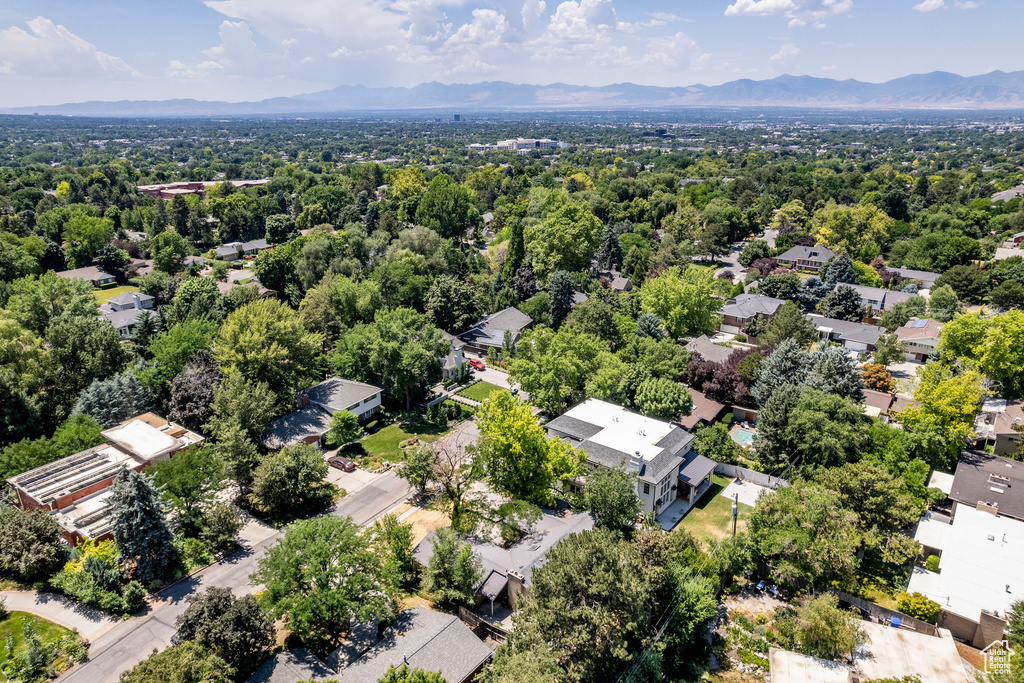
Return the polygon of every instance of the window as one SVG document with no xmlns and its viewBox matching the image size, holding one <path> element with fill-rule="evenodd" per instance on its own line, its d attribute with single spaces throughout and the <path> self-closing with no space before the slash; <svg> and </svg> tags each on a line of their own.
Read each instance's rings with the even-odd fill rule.
<svg viewBox="0 0 1024 683">
<path fill-rule="evenodd" d="M 649 495 L 650 491 L 650 484 L 648 483 L 644 483 L 643 486 L 643 491 L 644 495 Z"/>
</svg>

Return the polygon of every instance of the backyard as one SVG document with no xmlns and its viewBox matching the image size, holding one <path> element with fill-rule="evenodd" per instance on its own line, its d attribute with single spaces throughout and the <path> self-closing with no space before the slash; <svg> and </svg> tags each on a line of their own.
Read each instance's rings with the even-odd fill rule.
<svg viewBox="0 0 1024 683">
<path fill-rule="evenodd" d="M 139 292 L 138 287 L 130 286 L 120 286 L 107 289 L 97 290 L 93 292 L 98 304 L 102 304 L 107 302 L 111 298 L 118 295 L 128 293 Z"/>
<path fill-rule="evenodd" d="M 502 387 L 482 380 L 480 380 L 460 390 L 456 393 L 461 396 L 478 402 L 482 402 L 487 398 L 495 391 L 508 391 Z"/>
<path fill-rule="evenodd" d="M 720 495 L 732 479 L 714 474 L 712 485 L 681 521 L 680 525 L 696 538 L 703 541 L 716 542 L 731 531 L 731 500 Z M 754 509 L 740 502 L 737 531 L 742 531 L 746 526 L 745 516 Z"/>
</svg>

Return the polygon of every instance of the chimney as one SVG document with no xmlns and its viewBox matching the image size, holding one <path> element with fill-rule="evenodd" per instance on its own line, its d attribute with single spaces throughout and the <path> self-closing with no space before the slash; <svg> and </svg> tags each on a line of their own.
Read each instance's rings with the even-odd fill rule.
<svg viewBox="0 0 1024 683">
<path fill-rule="evenodd" d="M 132 295 L 133 305 L 136 310 L 142 310 L 141 300 L 138 292 L 133 292 Z"/>
<path fill-rule="evenodd" d="M 643 459 L 639 451 L 635 451 L 634 455 L 631 458 L 631 466 L 637 470 L 641 468 L 643 463 Z"/>
</svg>

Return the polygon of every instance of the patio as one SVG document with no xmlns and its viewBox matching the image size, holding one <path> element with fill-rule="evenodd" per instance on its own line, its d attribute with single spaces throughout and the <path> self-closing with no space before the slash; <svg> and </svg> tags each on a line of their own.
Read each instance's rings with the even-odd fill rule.
<svg viewBox="0 0 1024 683">
<path fill-rule="evenodd" d="M 703 496 L 712 486 L 712 481 L 705 480 L 697 487 L 692 504 L 687 498 L 676 498 L 655 517 L 655 521 L 662 527 L 664 531 L 670 531 L 675 525 L 679 523 L 694 506 L 698 504 Z"/>
</svg>

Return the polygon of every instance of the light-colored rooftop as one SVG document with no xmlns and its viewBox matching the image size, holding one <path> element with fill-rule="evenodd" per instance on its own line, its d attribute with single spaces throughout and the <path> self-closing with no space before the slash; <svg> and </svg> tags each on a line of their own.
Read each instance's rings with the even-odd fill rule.
<svg viewBox="0 0 1024 683">
<path fill-rule="evenodd" d="M 673 429 L 671 424 L 650 418 L 630 411 L 622 407 L 596 399 L 588 399 L 568 411 L 564 415 L 601 427 L 601 431 L 588 438 L 590 441 L 624 453 L 632 453 L 639 451 L 644 460 L 652 460 L 665 449 L 657 444 Z"/>
<path fill-rule="evenodd" d="M 999 516 L 958 504 L 952 524 L 945 524 L 941 518 L 922 518 L 914 538 L 924 544 L 942 550 L 939 574 L 919 568 L 914 569 L 907 592 L 920 592 L 949 611 L 977 622 L 982 609 L 1004 614 L 1013 602 L 1024 598 L 1024 523 L 1007 517 Z"/>
<path fill-rule="evenodd" d="M 182 446 L 179 440 L 163 429 L 157 428 L 140 419 L 135 419 L 102 432 L 103 436 L 114 443 L 146 460 L 151 460 L 165 452 L 176 449 Z"/>
<path fill-rule="evenodd" d="M 55 518 L 61 526 L 71 532 L 76 532 L 85 538 L 94 539 L 101 537 L 111 531 L 111 522 L 109 514 L 108 500 L 110 495 L 110 487 L 99 492 L 78 500 L 73 504 L 54 513 Z"/>
<path fill-rule="evenodd" d="M 849 683 L 852 679 L 852 672 L 850 668 L 837 662 L 829 662 L 821 659 L 781 649 L 770 648 L 769 655 L 770 679 L 772 683 Z"/>
<path fill-rule="evenodd" d="M 900 628 L 866 621 L 861 624 L 868 639 L 854 654 L 854 666 L 862 675 L 862 680 L 893 679 L 916 676 L 929 683 L 968 683 L 969 679 L 962 663 L 954 640 L 948 630 L 939 629 L 939 636 L 927 635 Z"/>
<path fill-rule="evenodd" d="M 950 493 L 955 475 L 938 471 L 933 471 L 927 487 L 940 489 L 947 497 Z"/>
<path fill-rule="evenodd" d="M 49 505 L 58 499 L 112 477 L 123 467 L 136 467 L 142 463 L 130 454 L 112 445 L 104 444 L 55 461 L 11 478 L 7 480 L 43 505 Z"/>
</svg>

